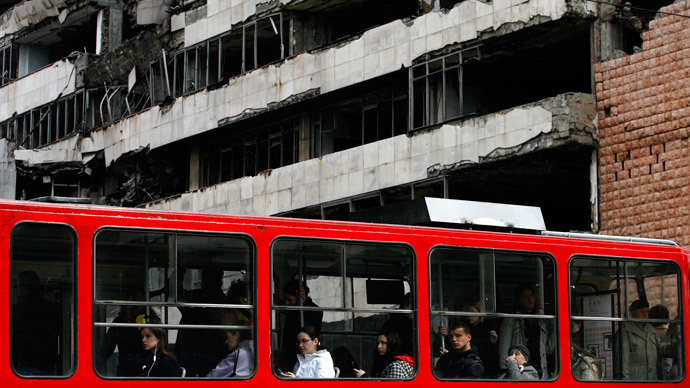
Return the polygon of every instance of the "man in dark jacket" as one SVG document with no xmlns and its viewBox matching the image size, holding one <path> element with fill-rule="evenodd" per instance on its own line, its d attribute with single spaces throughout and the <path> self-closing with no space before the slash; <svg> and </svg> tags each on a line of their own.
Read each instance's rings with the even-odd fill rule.
<svg viewBox="0 0 690 388">
<path fill-rule="evenodd" d="M 449 332 L 452 349 L 444 354 L 438 361 L 435 367 L 437 377 L 442 378 L 481 378 L 485 377 L 484 367 L 476 347 L 472 347 L 470 342 L 471 338 L 470 328 L 466 323 L 462 322 L 452 327 Z"/>
</svg>

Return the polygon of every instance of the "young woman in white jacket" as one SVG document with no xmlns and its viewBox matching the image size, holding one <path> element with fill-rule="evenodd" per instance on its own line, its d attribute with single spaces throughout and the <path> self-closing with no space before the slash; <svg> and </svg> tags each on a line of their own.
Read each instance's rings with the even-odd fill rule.
<svg viewBox="0 0 690 388">
<path fill-rule="evenodd" d="M 292 372 L 279 373 L 282 377 L 295 378 L 335 378 L 335 371 L 333 361 L 329 352 L 320 343 L 318 338 L 319 334 L 315 328 L 307 326 L 299 330 L 296 339 L 296 343 L 300 353 L 296 355 L 298 360 L 295 365 Z"/>
</svg>

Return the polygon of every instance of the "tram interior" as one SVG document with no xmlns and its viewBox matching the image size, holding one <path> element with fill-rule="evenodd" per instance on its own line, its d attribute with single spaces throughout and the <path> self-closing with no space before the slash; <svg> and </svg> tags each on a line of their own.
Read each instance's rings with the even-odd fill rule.
<svg viewBox="0 0 690 388">
<path fill-rule="evenodd" d="M 62 225 L 27 223 L 18 225 L 12 230 L 11 259 L 11 302 L 12 308 L 10 329 L 12 342 L 12 367 L 17 374 L 22 375 L 50 374 L 60 376 L 69 375 L 76 365 L 74 357 L 76 345 L 75 261 L 76 257 L 76 239 L 71 229 Z"/>
<path fill-rule="evenodd" d="M 621 325 L 635 324 L 641 327 L 648 323 L 653 326 L 657 334 L 659 344 L 673 344 L 675 340 L 679 345 L 671 348 L 670 354 L 662 354 L 662 347 L 658 347 L 658 352 L 651 355 L 641 352 L 646 357 L 657 357 L 659 364 L 668 360 L 669 369 L 675 364 L 677 368 L 674 373 L 660 366 L 658 371 L 643 378 L 646 380 L 678 380 L 682 375 L 682 361 L 683 352 L 679 329 L 681 313 L 679 299 L 679 268 L 675 263 L 668 261 L 659 261 L 620 259 L 609 259 L 581 257 L 572 260 L 570 265 L 571 299 L 571 314 L 570 335 L 573 346 L 584 350 L 598 358 L 602 364 L 603 373 L 601 378 L 605 380 L 637 380 L 642 378 L 627 375 L 624 355 L 628 351 L 622 338 Z M 635 301 L 641 301 L 648 311 L 638 315 L 630 309 Z M 660 315 L 656 311 L 666 311 Z"/>
</svg>

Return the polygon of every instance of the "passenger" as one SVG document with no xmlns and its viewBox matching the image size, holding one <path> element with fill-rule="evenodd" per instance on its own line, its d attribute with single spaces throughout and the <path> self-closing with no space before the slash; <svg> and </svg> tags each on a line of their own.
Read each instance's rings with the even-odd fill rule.
<svg viewBox="0 0 690 388">
<path fill-rule="evenodd" d="M 461 322 L 449 329 L 451 350 L 442 355 L 435 365 L 435 369 L 436 375 L 440 378 L 481 378 L 485 377 L 485 370 L 477 348 L 471 345 L 472 336 L 470 327 L 467 323 Z"/>
<path fill-rule="evenodd" d="M 621 377 L 625 380 L 657 380 L 657 357 L 660 355 L 668 357 L 673 357 L 677 348 L 677 342 L 668 343 L 664 343 L 657 337 L 656 332 L 650 323 L 636 322 L 624 322 L 621 326 L 620 332 L 621 340 L 621 347 L 622 369 Z M 649 306 L 647 302 L 643 300 L 635 300 L 629 307 L 630 318 L 645 319 L 649 319 Z"/>
<path fill-rule="evenodd" d="M 335 371 L 333 361 L 331 356 L 327 349 L 320 343 L 318 331 L 313 327 L 308 326 L 299 329 L 296 338 L 296 343 L 300 352 L 297 356 L 297 360 L 291 372 L 282 372 L 279 370 L 279 375 L 283 377 L 294 378 L 335 378 Z"/>
<path fill-rule="evenodd" d="M 298 311 L 292 310 L 282 312 L 284 322 L 282 336 L 279 365 L 281 369 L 288 370 L 297 362 L 295 349 L 294 340 L 301 327 L 305 326 L 313 327 L 319 333 L 322 325 L 323 311 Z M 300 306 L 301 299 L 301 306 L 312 307 L 318 307 L 309 296 L 309 288 L 304 284 L 300 284 L 299 280 L 293 279 L 286 283 L 283 289 L 283 293 L 285 300 L 281 302 L 288 306 Z"/>
<path fill-rule="evenodd" d="M 477 347 L 484 366 L 487 378 L 497 378 L 499 373 L 497 360 L 498 356 L 498 335 L 496 329 L 480 316 L 471 316 L 463 318 L 471 327 L 472 339 L 472 345 Z M 463 311 L 476 313 L 480 312 L 481 306 L 478 300 L 464 305 Z M 440 326 L 439 334 L 443 335 L 447 335 L 447 328 L 444 326 Z M 435 348 L 441 347 L 435 341 Z M 447 344 L 450 342 L 450 338 L 445 343 Z"/>
<path fill-rule="evenodd" d="M 535 368 L 528 364 L 530 355 L 529 350 L 523 345 L 517 345 L 510 346 L 509 355 L 506 360 L 507 369 L 507 373 L 500 377 L 505 379 L 522 381 L 539 380 L 539 375 Z"/>
<path fill-rule="evenodd" d="M 62 321 L 60 312 L 57 305 L 44 298 L 42 293 L 40 279 L 36 272 L 27 270 L 19 273 L 17 277 L 18 295 L 17 303 L 12 307 L 12 354 L 12 362 L 15 372 L 21 375 L 56 375 L 58 363 L 59 331 L 59 325 Z"/>
<path fill-rule="evenodd" d="M 227 355 L 227 349 L 224 344 L 226 336 L 223 330 L 213 329 L 201 329 L 181 329 L 178 334 L 175 351 L 178 357 L 181 366 L 185 368 L 188 376 L 194 377 L 205 376 Z M 201 289 L 188 291 L 183 294 L 184 302 L 194 303 L 226 304 L 227 296 L 222 290 L 223 270 L 218 268 L 204 268 L 201 273 L 202 278 Z M 215 308 L 187 307 L 179 307 L 182 314 L 180 324 L 205 325 L 222 325 L 224 313 L 222 309 Z"/>
<path fill-rule="evenodd" d="M 402 352 L 412 357 L 416 356 L 415 335 L 416 330 L 414 320 L 414 313 L 391 313 L 389 318 L 382 327 L 382 330 L 390 332 L 396 332 L 401 342 Z M 411 293 L 406 293 L 403 297 L 399 305 L 400 309 L 410 310 L 412 307 Z"/>
<path fill-rule="evenodd" d="M 381 330 L 377 336 L 377 344 L 374 357 L 374 361 L 371 373 L 371 377 L 376 378 L 383 378 L 404 379 L 411 378 L 414 373 L 414 359 L 408 355 L 403 353 L 401 341 L 396 332 L 392 331 Z M 356 377 L 362 377 L 366 373 L 361 369 L 354 369 Z"/>
<path fill-rule="evenodd" d="M 499 368 L 504 372 L 507 368 L 506 360 L 509 355 L 508 352 L 512 344 L 524 344 L 529 351 L 532 357 L 532 365 L 540 374 L 543 379 L 548 376 L 548 366 L 547 357 L 555 351 L 555 336 L 550 333 L 549 326 L 546 320 L 540 319 L 506 318 L 501 323 L 498 349 L 499 357 Z M 524 284 L 518 286 L 515 291 L 515 301 L 518 308 L 517 314 L 534 314 L 536 302 L 534 288 L 529 285 Z"/>
<path fill-rule="evenodd" d="M 227 304 L 234 304 L 251 305 L 251 291 L 248 283 L 243 280 L 236 280 L 231 283 L 227 296 Z M 252 313 L 250 309 L 241 309 L 233 308 L 226 312 L 224 319 L 227 322 L 240 322 L 239 324 L 248 326 L 252 326 Z"/>
<path fill-rule="evenodd" d="M 603 377 L 603 370 L 601 362 L 596 356 L 577 345 L 571 342 L 571 369 L 574 378 L 580 381 L 586 381 L 601 380 Z"/>
<path fill-rule="evenodd" d="M 668 309 L 662 305 L 655 305 L 649 309 L 649 319 L 660 319 L 669 320 L 670 316 Z M 660 342 L 666 340 L 666 334 L 669 328 L 669 323 L 660 323 L 656 322 L 651 324 L 654 328 L 658 338 Z M 663 363 L 666 358 L 662 357 L 657 357 L 657 377 L 663 380 Z"/>
<path fill-rule="evenodd" d="M 152 328 L 146 327 L 141 330 L 141 338 L 142 346 L 145 352 L 145 357 L 138 366 L 139 376 L 152 377 L 180 377 L 182 372 L 175 359 L 171 354 L 167 352 L 164 342 L 164 331 L 160 328 Z"/>
<path fill-rule="evenodd" d="M 209 372 L 208 377 L 245 377 L 251 375 L 254 369 L 254 348 L 250 330 L 231 329 L 226 331 L 226 339 L 225 344 L 227 345 L 229 353 L 214 369 Z M 239 321 L 231 323 L 234 325 L 242 325 L 245 323 Z"/>
<path fill-rule="evenodd" d="M 334 366 L 339 369 L 339 374 L 337 377 L 341 378 L 360 377 L 356 375 L 358 370 L 358 365 L 355 361 L 354 357 L 350 351 L 346 348 L 341 346 L 333 350 L 331 353 L 333 360 Z"/>
<path fill-rule="evenodd" d="M 143 355 L 140 330 L 135 327 L 115 327 L 108 328 L 108 329 L 103 339 L 98 348 L 96 356 L 96 364 L 98 370 L 105 374 L 105 364 L 107 360 L 117 347 L 118 353 L 118 363 L 116 373 L 117 376 L 139 376 L 139 371 L 136 367 Z M 131 306 L 127 305 L 121 307 L 120 311 L 113 321 L 113 323 L 160 323 L 160 319 L 154 311 L 149 309 L 148 316 L 146 306 Z M 128 299 L 131 300 L 142 300 L 135 295 Z"/>
<path fill-rule="evenodd" d="M 683 356 L 680 352 L 680 348 L 679 346 L 673 357 L 665 357 L 662 363 L 663 374 L 662 378 L 665 380 L 678 380 L 681 376 L 679 362 Z M 664 340 L 666 343 L 680 342 L 680 327 L 678 323 L 672 323 L 666 332 L 666 336 Z M 679 320 L 679 310 L 677 310 L 676 315 L 672 320 Z"/>
</svg>

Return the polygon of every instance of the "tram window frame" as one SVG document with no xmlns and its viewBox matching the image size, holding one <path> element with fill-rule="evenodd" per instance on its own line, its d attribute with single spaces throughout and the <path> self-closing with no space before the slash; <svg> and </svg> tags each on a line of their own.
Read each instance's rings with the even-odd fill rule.
<svg viewBox="0 0 690 388">
<path fill-rule="evenodd" d="M 676 326 L 680 332 L 679 338 L 683 338 L 683 312 L 682 308 L 683 292 L 683 285 L 682 272 L 677 262 L 666 259 L 653 259 L 637 257 L 629 257 L 586 255 L 578 254 L 571 257 L 568 262 L 569 307 L 569 340 L 571 348 L 574 349 L 575 336 L 581 329 L 584 342 L 584 322 L 609 322 L 612 326 L 609 331 L 603 333 L 602 343 L 592 344 L 598 350 L 603 345 L 603 350 L 599 350 L 600 353 L 610 351 L 611 355 L 604 364 L 604 370 L 610 366 L 612 377 L 607 376 L 606 370 L 602 371 L 602 378 L 588 380 L 578 378 L 573 372 L 573 366 L 570 367 L 573 378 L 581 382 L 594 382 L 617 383 L 623 381 L 645 382 L 652 383 L 677 383 L 683 380 L 685 376 L 684 363 L 684 341 L 678 341 L 676 351 L 680 358 L 678 362 L 678 379 L 663 380 L 661 375 L 655 380 L 647 380 L 631 379 L 621 375 L 622 364 L 621 329 L 621 325 L 630 324 L 649 324 L 658 323 Z M 627 266 L 632 263 L 645 264 L 667 266 L 675 271 L 677 315 L 676 319 L 672 319 L 674 312 L 670 311 L 669 319 L 635 318 L 630 315 L 629 307 L 634 300 L 630 299 L 631 294 L 629 289 L 631 282 L 637 286 L 632 295 L 639 299 L 644 298 L 650 308 L 652 307 L 645 289 L 647 280 L 653 277 L 662 276 L 661 296 L 659 300 L 664 301 L 666 277 L 675 273 L 667 273 L 663 275 L 654 274 L 641 277 L 643 285 L 641 290 L 636 276 L 629 276 Z M 592 292 L 577 293 L 577 288 L 582 275 L 582 271 L 574 272 L 579 260 L 601 261 L 608 264 L 600 268 L 621 263 L 623 273 L 621 277 L 605 277 L 603 281 L 609 280 L 608 289 L 599 290 L 593 282 L 595 275 L 582 284 L 587 286 Z M 592 296 L 605 296 L 609 293 L 611 300 L 611 317 L 604 317 L 593 315 L 585 315 L 583 310 L 578 316 L 574 310 L 582 305 L 572 298 Z M 616 300 L 616 290 L 622 287 L 623 299 Z M 591 356 L 589 344 L 586 350 L 577 355 Z M 620 352 L 614 361 L 614 356 L 616 351 Z M 620 285 L 616 288 L 612 288 L 616 282 Z M 571 354 L 571 365 L 574 358 Z M 657 357 L 668 358 L 662 355 Z M 642 289 L 643 295 L 639 294 Z M 577 331 L 572 331 L 577 327 Z"/>
<path fill-rule="evenodd" d="M 504 371 L 499 368 L 500 363 L 496 366 L 496 377 L 470 378 L 442 377 L 437 373 L 436 364 L 440 358 L 439 349 L 442 337 L 434 330 L 442 323 L 450 330 L 453 325 L 449 324 L 448 319 L 455 318 L 469 323 L 469 318 L 474 317 L 489 321 L 502 320 L 499 322 L 488 322 L 484 325 L 495 330 L 499 336 L 494 348 L 500 358 L 500 327 L 506 319 L 528 319 L 546 321 L 545 327 L 550 333 L 546 339 L 546 358 L 556 363 L 549 377 L 539 377 L 538 382 L 548 382 L 558 380 L 561 371 L 560 346 L 558 323 L 558 297 L 557 264 L 553 255 L 548 252 L 498 249 L 492 248 L 440 245 L 430 248 L 428 259 L 429 308 L 430 366 L 433 376 L 439 381 L 490 381 L 523 382 L 523 380 L 509 380 L 503 377 Z M 481 255 L 490 254 L 490 263 L 478 263 L 477 268 L 480 272 L 489 272 L 483 285 L 478 284 L 480 296 L 476 297 L 462 297 L 463 305 L 450 310 L 442 306 L 442 291 L 437 294 L 434 288 L 444 281 L 435 278 L 440 271 L 433 269 L 437 263 L 435 256 L 439 253 L 460 255 L 464 254 L 475 255 L 481 260 Z M 535 308 L 543 310 L 535 314 L 517 313 L 502 311 L 505 307 L 498 304 L 499 294 L 506 295 L 503 299 L 510 298 L 526 281 L 517 281 L 517 286 L 508 288 L 496 278 L 496 255 L 518 256 L 540 260 L 551 265 L 550 272 L 542 272 L 541 282 L 536 285 L 546 285 L 540 288 L 529 282 L 535 296 Z M 478 312 L 460 311 L 465 307 L 478 300 L 480 304 Z M 550 304 L 546 303 L 546 286 L 549 286 L 552 294 L 548 297 Z M 434 304 L 440 296 L 438 307 Z M 549 352 L 549 345 L 554 348 Z M 449 262 L 460 262 L 455 259 Z M 454 302 L 458 302 L 457 294 Z M 550 313 L 546 315 L 546 307 Z M 511 289 L 510 294 L 505 291 Z M 441 260 L 449 260 L 442 257 Z M 487 370 L 485 365 L 485 375 Z"/>
<path fill-rule="evenodd" d="M 20 285 L 10 287 L 10 334 L 9 356 L 11 369 L 17 376 L 34 379 L 67 379 L 75 374 L 77 366 L 78 337 L 77 318 L 77 305 L 78 292 L 77 278 L 78 256 L 78 237 L 73 227 L 63 223 L 55 223 L 24 221 L 14 225 L 10 233 L 10 279 L 15 280 L 15 272 L 17 277 L 28 270 L 34 273 L 23 281 L 29 281 L 32 286 L 37 279 L 41 299 L 45 300 L 44 308 L 50 303 L 56 306 L 58 316 L 62 310 L 61 328 L 57 327 L 56 340 L 62 346 L 55 359 L 56 374 L 40 374 L 23 373 L 15 364 L 15 329 L 14 318 L 16 314 L 13 301 L 20 296 L 18 294 Z M 71 268 L 64 268 L 60 271 L 60 263 L 56 263 L 54 268 L 45 263 L 41 266 L 18 263 L 20 254 L 15 251 L 19 245 L 17 241 L 19 230 L 26 227 L 31 228 L 35 227 L 41 231 L 45 231 L 51 228 L 59 228 L 66 238 L 62 241 L 67 244 L 62 246 L 55 240 L 58 235 L 54 229 L 48 234 L 51 238 L 49 249 L 45 249 L 44 254 L 54 256 L 59 254 L 72 256 L 70 262 Z M 53 284 L 52 291 L 55 301 L 49 301 L 44 297 L 46 293 L 44 289 L 48 284 L 46 278 L 50 278 Z M 39 250 L 38 255 L 46 245 L 33 241 L 23 247 Z M 38 340 L 42 343 L 26 346 L 32 352 L 42 354 L 43 341 Z M 59 288 L 59 282 L 66 277 L 70 282 L 69 287 Z M 37 236 L 37 230 L 29 230 L 29 240 L 33 240 L 33 236 Z M 44 273 L 48 272 L 51 276 L 38 276 L 34 278 L 37 273 Z M 71 297 L 65 298 L 61 294 L 65 292 L 71 292 Z M 50 318 L 41 322 L 51 322 Z M 58 369 L 64 370 L 61 374 Z"/>
<path fill-rule="evenodd" d="M 249 330 L 252 343 L 253 368 L 248 376 L 215 377 L 190 375 L 189 371 L 180 364 L 181 373 L 186 375 L 166 379 L 185 380 L 192 378 L 207 380 L 249 380 L 257 373 L 258 359 L 255 345 L 257 340 L 256 285 L 257 248 L 254 239 L 249 234 L 230 232 L 213 232 L 192 230 L 141 228 L 125 228 L 108 226 L 100 229 L 93 236 L 93 307 L 92 338 L 93 356 L 92 365 L 94 372 L 103 379 L 116 379 L 147 380 L 156 378 L 144 376 L 121 376 L 102 373 L 101 366 L 103 360 L 98 359 L 99 349 L 99 340 L 105 339 L 105 329 L 116 327 L 144 329 L 143 328 L 163 328 L 167 346 L 171 354 L 173 345 L 167 341 L 173 332 L 176 340 L 180 338 L 180 332 L 185 329 L 211 332 L 215 329 L 218 336 L 220 330 Z M 152 265 L 144 276 L 146 280 L 143 286 L 148 283 L 149 294 L 168 291 L 163 301 L 144 300 L 112 299 L 100 298 L 98 287 L 99 255 L 98 251 L 99 237 L 108 232 L 127 233 L 146 235 L 152 234 L 166 237 L 176 249 L 166 252 L 168 261 L 161 274 L 166 278 L 160 290 L 151 290 L 151 269 L 160 268 Z M 198 279 L 194 280 L 191 272 L 203 273 L 201 261 L 195 263 L 191 258 L 186 261 L 180 253 L 180 246 L 175 245 L 181 237 L 192 240 L 197 237 L 210 240 L 227 239 L 228 245 L 237 244 L 244 257 L 236 262 L 242 265 L 241 260 L 245 260 L 247 271 L 238 270 L 233 276 L 248 283 L 249 300 L 247 304 L 230 303 L 226 300 L 222 303 L 195 301 L 193 297 L 194 291 L 202 291 L 198 288 L 183 289 L 184 284 L 201 284 Z M 114 308 L 119 306 L 144 307 L 148 310 L 142 323 L 138 315 L 136 323 L 118 323 L 114 325 L 112 321 L 97 321 L 98 309 L 102 308 L 101 315 L 108 308 Z M 197 308 L 204 309 L 195 311 L 209 312 L 214 309 L 211 313 L 214 317 L 223 317 L 220 323 L 207 324 L 190 322 L 185 323 L 179 322 L 184 317 L 181 308 L 190 311 Z M 223 287 L 231 287 L 233 283 L 225 284 L 232 260 L 228 260 L 223 271 Z M 200 257 L 208 261 L 208 269 L 223 261 L 222 257 Z M 209 252 L 223 252 L 214 244 L 205 244 Z M 240 313 L 247 313 L 245 324 L 237 324 Z M 225 332 L 221 338 L 223 349 L 227 346 L 225 342 Z M 230 316 L 234 318 L 233 322 L 228 321 Z M 148 309 L 153 309 L 154 315 L 150 313 Z"/>
<path fill-rule="evenodd" d="M 326 338 L 325 344 L 330 352 L 340 347 L 331 343 L 331 339 L 338 341 L 336 336 L 343 334 L 359 337 L 359 347 L 353 352 L 350 348 L 346 350 L 363 356 L 359 359 L 354 355 L 358 368 L 365 369 L 366 373 L 358 380 L 409 381 L 416 378 L 419 371 L 418 362 L 415 362 L 414 371 L 410 377 L 402 379 L 374 377 L 370 376 L 368 357 L 373 358 L 377 335 L 394 313 L 398 319 L 403 314 L 413 314 L 413 323 L 412 346 L 415 354 L 412 358 L 419 360 L 418 312 L 416 298 L 417 293 L 416 273 L 416 253 L 413 247 L 407 243 L 301 237 L 284 236 L 275 239 L 271 244 L 270 260 L 271 282 L 271 345 L 272 371 L 275 377 L 282 380 L 290 380 L 279 375 L 280 371 L 287 372 L 279 364 L 279 357 L 283 346 L 279 337 L 281 312 L 292 311 L 316 311 L 324 313 L 332 312 L 342 314 L 344 323 L 350 322 L 350 326 L 339 331 L 322 330 L 321 338 Z M 279 296 L 284 296 L 283 288 L 288 281 L 295 278 L 295 274 L 277 282 L 276 263 L 281 258 L 276 252 L 278 244 L 284 243 L 325 244 L 342 247 L 339 253 L 339 272 L 337 276 L 342 281 L 341 292 L 337 297 L 341 299 L 341 306 L 327 306 L 323 305 L 315 307 L 301 306 L 301 298 L 297 298 L 299 306 L 291 306 L 281 301 Z M 373 249 L 382 249 L 389 248 L 404 251 L 409 262 L 409 271 L 406 278 L 397 279 L 407 283 L 403 285 L 403 295 L 394 302 L 393 296 L 389 295 L 381 300 L 371 301 L 373 305 L 393 305 L 398 307 L 378 308 L 367 307 L 368 302 L 358 303 L 354 295 L 356 289 L 355 280 L 387 280 L 377 276 L 349 276 L 348 268 L 356 265 L 348 265 L 353 256 L 349 256 L 346 247 L 369 247 Z M 383 325 L 375 329 L 356 321 L 358 314 L 364 315 L 370 314 L 374 321 L 380 318 Z M 298 274 L 306 282 L 313 280 L 313 276 L 321 277 L 317 270 Z M 408 309 L 400 309 L 400 302 L 408 297 L 411 304 Z M 332 378 L 317 378 L 321 380 L 342 380 L 346 379 L 340 370 L 340 376 Z M 316 378 L 297 378 L 302 381 Z M 358 325 L 366 326 L 358 332 Z M 371 287 L 381 286 L 381 283 Z M 322 319 L 322 324 L 328 323 Z"/>
</svg>

